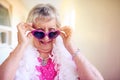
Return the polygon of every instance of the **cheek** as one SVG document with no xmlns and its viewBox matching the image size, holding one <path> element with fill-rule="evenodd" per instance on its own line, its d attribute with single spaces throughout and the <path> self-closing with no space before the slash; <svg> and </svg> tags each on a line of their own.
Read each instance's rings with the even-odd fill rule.
<svg viewBox="0 0 120 80">
<path fill-rule="evenodd" d="M 52 43 L 54 44 L 56 40 L 57 39 L 53 39 Z"/>
<path fill-rule="evenodd" d="M 33 42 L 33 44 L 36 48 L 39 44 L 40 45 L 38 40 L 34 39 Z"/>
</svg>

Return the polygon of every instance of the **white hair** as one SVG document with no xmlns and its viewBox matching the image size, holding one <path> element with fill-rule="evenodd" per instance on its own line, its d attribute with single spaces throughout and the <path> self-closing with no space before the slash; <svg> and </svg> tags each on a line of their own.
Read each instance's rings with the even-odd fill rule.
<svg viewBox="0 0 120 80">
<path fill-rule="evenodd" d="M 40 17 L 38 18 L 42 21 L 48 21 L 52 19 L 55 19 L 56 21 L 56 26 L 59 27 L 61 26 L 59 15 L 56 9 L 56 8 L 49 4 L 39 4 L 34 7 L 33 8 L 30 12 L 27 19 L 27 22 L 32 23 L 34 23 L 37 16 L 38 17 Z"/>
</svg>

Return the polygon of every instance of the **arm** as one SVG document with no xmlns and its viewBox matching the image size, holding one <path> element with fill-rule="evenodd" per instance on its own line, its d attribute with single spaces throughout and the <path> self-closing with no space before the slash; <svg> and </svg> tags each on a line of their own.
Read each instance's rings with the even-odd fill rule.
<svg viewBox="0 0 120 80">
<path fill-rule="evenodd" d="M 80 53 L 80 51 L 76 53 L 77 49 L 70 44 L 69 45 L 67 48 L 67 50 L 71 53 L 69 54 L 74 55 L 73 58 L 74 61 L 77 67 L 78 74 L 81 80 L 103 80 L 103 77 L 102 76 L 96 68 L 83 56 L 84 55 Z"/>
<path fill-rule="evenodd" d="M 13 80 L 15 76 L 16 71 L 18 67 L 20 61 L 23 55 L 24 49 L 25 51 L 25 46 L 23 45 L 17 45 L 17 47 L 15 48 L 13 52 L 11 52 L 7 59 L 6 59 L 0 67 L 0 80 Z"/>
<path fill-rule="evenodd" d="M 20 23 L 20 25 L 19 23 L 17 27 L 18 31 L 18 43 L 17 47 L 13 50 L 5 61 L 1 64 L 0 69 L 0 80 L 13 80 L 15 76 L 17 68 L 18 68 L 19 64 L 20 61 L 22 57 L 27 46 L 31 43 L 32 39 L 32 38 L 31 34 L 29 34 L 26 36 L 25 34 L 28 29 L 29 31 L 29 27 L 31 27 L 31 25 L 26 23 Z"/>
<path fill-rule="evenodd" d="M 78 74 L 81 80 L 103 80 L 103 77 L 102 76 L 96 68 L 80 53 L 80 51 L 76 53 L 78 54 L 75 54 L 77 50 L 77 48 L 72 45 L 70 41 L 72 31 L 71 31 L 70 27 L 63 27 L 59 30 L 61 30 L 61 37 L 62 36 L 65 47 L 73 57 L 73 61 L 75 62 L 77 68 Z M 64 32 L 63 34 L 62 32 L 63 30 Z"/>
</svg>

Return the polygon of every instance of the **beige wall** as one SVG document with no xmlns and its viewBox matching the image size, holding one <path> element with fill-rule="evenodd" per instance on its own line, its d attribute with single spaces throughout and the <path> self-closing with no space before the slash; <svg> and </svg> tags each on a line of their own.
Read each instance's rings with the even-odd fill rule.
<svg viewBox="0 0 120 80">
<path fill-rule="evenodd" d="M 17 33 L 16 35 L 17 31 L 17 27 L 16 29 L 17 24 L 26 20 L 27 15 L 27 11 L 25 7 L 24 5 L 23 7 L 23 3 L 19 0 L 4 0 L 2 1 L 7 1 L 11 4 L 12 8 L 12 12 L 11 15 L 12 15 L 11 19 L 11 23 L 12 25 L 11 26 L 13 31 L 12 32 L 12 37 L 11 35 L 12 39 L 11 37 L 12 41 L 12 45 L 15 46 L 17 43 Z"/>
<path fill-rule="evenodd" d="M 105 80 L 120 80 L 120 75 L 119 77 L 120 71 L 120 1 L 118 0 L 83 0 L 77 0 L 75 1 L 76 9 L 76 25 L 75 29 L 76 33 L 74 34 L 74 38 L 76 45 L 78 45 L 80 48 L 82 53 L 84 53 L 89 60 L 97 67 L 102 74 L 104 76 Z"/>
<path fill-rule="evenodd" d="M 73 38 L 72 38 L 75 44 L 81 49 L 81 53 L 83 53 L 93 65 L 95 65 L 98 70 L 100 71 L 103 76 L 105 80 L 120 80 L 120 75 L 119 77 L 120 71 L 120 1 L 118 0 L 62 0 L 62 3 L 60 7 L 61 20 L 63 20 L 67 11 L 68 16 L 73 8 L 74 6 L 75 8 L 76 13 L 75 18 L 75 24 Z"/>
</svg>

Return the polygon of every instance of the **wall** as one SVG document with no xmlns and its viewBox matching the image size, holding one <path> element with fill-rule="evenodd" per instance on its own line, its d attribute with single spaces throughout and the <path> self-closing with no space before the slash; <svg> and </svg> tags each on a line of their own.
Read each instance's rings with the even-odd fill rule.
<svg viewBox="0 0 120 80">
<path fill-rule="evenodd" d="M 120 80 L 120 75 L 119 77 L 120 71 L 120 30 L 120 1 L 118 0 L 62 0 L 60 8 L 57 8 L 61 11 L 59 11 L 62 16 L 64 16 L 64 11 L 74 5 L 76 13 L 75 18 L 74 36 L 73 39 L 74 43 L 81 49 L 81 53 L 83 53 L 93 65 L 97 66 L 96 67 L 102 74 L 105 79 L 106 80 Z M 24 20 L 26 17 L 27 12 L 23 5 L 22 4 L 19 0 L 7 0 L 12 4 L 13 8 L 13 14 L 12 12 L 13 17 L 12 22 L 14 30 L 15 29 L 18 22 Z M 12 38 L 13 45 L 15 41 L 16 43 L 16 35 Z M 14 33 L 16 34 L 16 32 Z"/>
<path fill-rule="evenodd" d="M 120 1 L 118 0 L 94 0 L 90 1 L 88 0 L 77 0 L 75 1 L 76 9 L 76 24 L 74 38 L 75 43 L 80 47 L 82 53 L 84 53 L 89 60 L 95 65 L 102 74 L 104 76 L 105 80 L 120 80 L 120 75 L 119 77 L 120 71 L 120 34 Z"/>
<path fill-rule="evenodd" d="M 11 20 L 11 22 L 12 26 L 11 24 L 12 30 L 12 46 L 15 46 L 17 43 L 17 33 L 16 35 L 17 31 L 17 28 L 16 27 L 18 23 L 23 22 L 26 20 L 27 15 L 27 11 L 20 0 L 6 0 L 11 4 L 12 8 L 12 10 L 11 17 L 12 15 Z"/>
<path fill-rule="evenodd" d="M 7 33 L 10 35 L 10 38 L 6 38 L 10 41 L 12 42 L 10 42 L 11 44 L 12 45 L 2 44 L 0 42 L 0 64 L 4 61 L 11 51 L 16 46 L 17 42 L 17 31 L 16 27 L 19 22 L 24 21 L 25 21 L 25 20 L 27 16 L 25 15 L 27 15 L 27 11 L 23 5 L 19 0 L 0 0 L 0 3 L 5 6 L 5 7 L 9 9 L 10 13 L 11 22 L 11 26 L 7 27 L 9 26 L 4 26 L 0 25 L 0 30 L 1 32 L 5 31 L 3 32 L 7 31 L 6 32 L 8 31 L 12 34 Z"/>
</svg>

